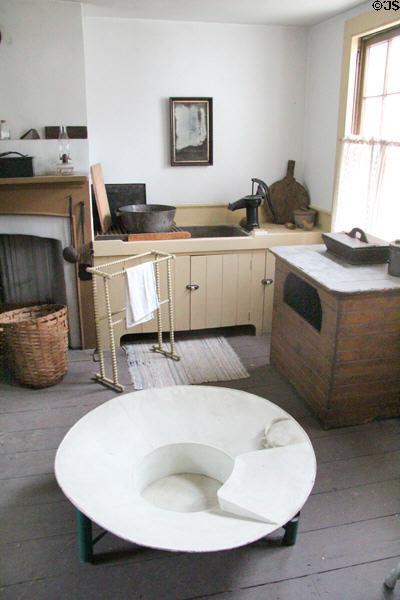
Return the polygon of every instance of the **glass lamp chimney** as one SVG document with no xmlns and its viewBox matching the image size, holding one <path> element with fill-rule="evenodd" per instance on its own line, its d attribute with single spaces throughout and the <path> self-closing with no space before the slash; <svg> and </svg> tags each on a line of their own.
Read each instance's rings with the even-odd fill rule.
<svg viewBox="0 0 400 600">
<path fill-rule="evenodd" d="M 70 159 L 70 145 L 68 136 L 66 126 L 60 126 L 58 141 L 59 139 L 59 158 L 62 163 L 67 163 Z"/>
</svg>

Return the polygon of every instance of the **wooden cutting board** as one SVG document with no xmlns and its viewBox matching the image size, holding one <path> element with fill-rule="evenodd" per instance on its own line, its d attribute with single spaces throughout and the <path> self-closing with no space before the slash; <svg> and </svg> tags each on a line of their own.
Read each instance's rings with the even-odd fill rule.
<svg viewBox="0 0 400 600">
<path fill-rule="evenodd" d="M 295 161 L 289 159 L 288 163 L 286 176 L 281 180 L 274 183 L 269 187 L 271 202 L 275 210 L 277 218 L 277 222 L 281 224 L 294 221 L 293 212 L 294 209 L 305 208 L 309 206 L 309 195 L 305 188 L 295 180 L 294 173 Z M 266 202 L 264 206 L 267 213 L 267 220 L 273 223 L 273 218 Z"/>
<path fill-rule="evenodd" d="M 99 218 L 102 233 L 106 233 L 110 229 L 112 222 L 109 204 L 108 201 L 107 194 L 104 182 L 101 165 L 98 163 L 90 167 L 93 187 Z"/>
<path fill-rule="evenodd" d="M 150 233 L 128 234 L 128 241 L 139 241 L 154 240 L 177 239 L 186 239 L 191 237 L 190 232 L 182 231 L 180 232 L 172 231 L 170 232 L 160 232 Z"/>
</svg>

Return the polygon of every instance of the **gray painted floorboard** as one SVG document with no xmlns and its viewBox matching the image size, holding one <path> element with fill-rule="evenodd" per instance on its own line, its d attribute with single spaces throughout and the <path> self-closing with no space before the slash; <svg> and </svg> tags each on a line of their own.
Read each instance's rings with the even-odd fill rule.
<svg viewBox="0 0 400 600">
<path fill-rule="evenodd" d="M 400 556 L 400 423 L 398 419 L 384 420 L 357 426 L 324 431 L 292 387 L 268 363 L 269 341 L 267 336 L 253 337 L 245 327 L 225 331 L 226 336 L 250 373 L 247 379 L 212 384 L 246 390 L 275 402 L 297 418 L 310 436 L 317 456 L 318 472 L 314 489 L 302 512 L 297 543 L 291 548 L 279 547 L 282 529 L 269 538 L 248 546 L 227 552 L 196 554 L 172 553 L 142 549 L 110 535 L 105 536 L 96 547 L 96 564 L 80 565 L 77 556 L 75 510 L 58 488 L 53 473 L 54 452 L 66 432 L 82 415 L 116 395 L 89 379 L 98 367 L 92 362 L 91 351 L 70 351 L 69 373 L 57 387 L 40 390 L 23 389 L 5 373 L 0 381 L 0 590 L 3 600 L 201 600 L 400 600 L 400 586 L 391 594 L 383 588 L 383 581 Z M 123 352 L 118 352 L 121 380 L 128 382 L 128 372 Z"/>
</svg>

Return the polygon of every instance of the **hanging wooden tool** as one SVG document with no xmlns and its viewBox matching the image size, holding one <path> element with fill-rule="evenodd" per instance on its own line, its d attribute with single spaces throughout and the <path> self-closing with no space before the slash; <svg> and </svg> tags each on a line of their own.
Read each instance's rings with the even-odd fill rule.
<svg viewBox="0 0 400 600">
<path fill-rule="evenodd" d="M 93 187 L 100 223 L 102 233 L 106 233 L 109 229 L 112 223 L 109 205 L 105 186 L 103 176 L 101 165 L 98 163 L 90 167 Z"/>
<path fill-rule="evenodd" d="M 80 202 L 80 212 L 81 234 L 81 240 L 82 244 L 81 253 L 81 261 L 78 268 L 79 275 L 79 279 L 83 281 L 87 281 L 92 279 L 91 273 L 87 271 L 87 267 L 91 267 L 91 263 L 87 262 L 89 261 L 90 254 L 85 241 L 85 211 L 84 202 Z"/>
<path fill-rule="evenodd" d="M 295 180 L 294 175 L 295 161 L 289 159 L 288 163 L 286 176 L 281 180 L 274 183 L 269 187 L 270 199 L 276 214 L 276 222 L 281 224 L 294 221 L 293 213 L 293 209 L 306 208 L 309 206 L 309 196 L 307 190 Z M 273 216 L 266 202 L 264 206 L 267 213 L 267 221 L 274 222 Z"/>
<path fill-rule="evenodd" d="M 68 262 L 73 263 L 77 263 L 80 259 L 80 255 L 79 251 L 75 248 L 75 232 L 73 212 L 72 205 L 72 196 L 68 196 L 69 204 L 69 211 L 70 233 L 70 245 L 63 249 L 63 258 Z"/>
</svg>

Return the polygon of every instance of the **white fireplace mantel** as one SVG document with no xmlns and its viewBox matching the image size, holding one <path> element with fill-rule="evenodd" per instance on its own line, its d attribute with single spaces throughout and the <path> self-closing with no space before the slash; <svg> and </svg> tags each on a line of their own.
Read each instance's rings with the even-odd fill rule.
<svg viewBox="0 0 400 600">
<path fill-rule="evenodd" d="M 70 214 L 72 213 L 75 247 L 81 254 L 83 242 L 89 246 L 93 240 L 91 206 L 88 175 L 85 173 L 68 176 L 44 176 L 9 178 L 0 179 L 0 220 L 3 232 L 9 225 L 8 217 L 23 218 L 29 222 L 28 233 L 60 240 L 63 247 L 70 245 Z M 65 280 L 71 282 L 68 291 L 71 322 L 70 326 L 73 332 L 74 345 L 80 342 L 83 348 L 94 348 L 96 343 L 93 302 L 92 281 L 78 278 L 78 270 L 75 265 L 65 264 L 64 268 L 68 274 Z M 33 230 L 34 222 L 43 223 L 38 229 Z M 37 221 L 36 216 L 43 220 Z M 70 298 L 74 294 L 74 301 Z M 84 214 L 84 222 L 81 221 Z"/>
</svg>

